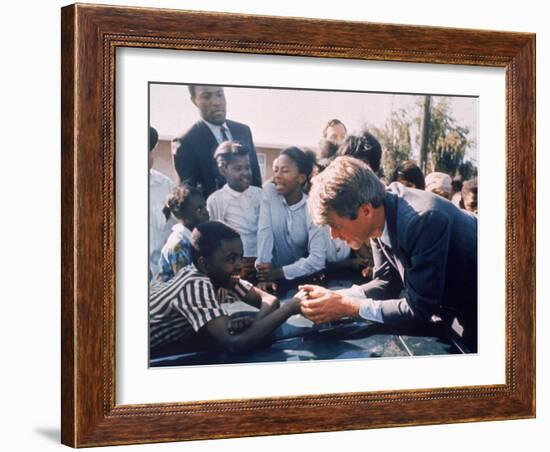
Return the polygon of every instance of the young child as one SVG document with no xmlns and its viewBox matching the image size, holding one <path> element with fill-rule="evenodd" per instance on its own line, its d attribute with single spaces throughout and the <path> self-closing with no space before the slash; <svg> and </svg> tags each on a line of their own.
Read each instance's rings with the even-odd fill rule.
<svg viewBox="0 0 550 452">
<path fill-rule="evenodd" d="M 208 221 L 197 226 L 192 234 L 191 241 L 193 249 L 193 264 L 180 271 L 173 279 L 166 283 L 158 284 L 151 293 L 149 305 L 150 338 L 151 356 L 158 355 L 166 346 L 188 348 L 196 344 L 202 339 L 212 338 L 224 348 L 231 352 L 242 352 L 257 345 L 268 336 L 289 317 L 300 312 L 300 299 L 294 298 L 280 306 L 276 298 L 252 286 L 249 282 L 240 279 L 239 275 L 241 271 L 243 248 L 238 232 L 224 223 L 216 221 Z M 245 322 L 241 319 L 232 322 L 222 304 L 228 298 L 239 299 L 259 310 L 254 318 Z"/>
<path fill-rule="evenodd" d="M 273 164 L 273 181 L 264 183 L 258 231 L 258 258 L 256 264 L 258 280 L 263 283 L 260 287 L 272 290 L 276 288 L 275 282 L 283 283 L 320 272 L 325 266 L 325 249 L 326 239 L 322 229 L 312 222 L 306 205 L 307 197 L 303 187 L 308 185 L 315 159 L 314 154 L 295 147 L 291 147 L 282 151 Z"/>
<path fill-rule="evenodd" d="M 163 209 L 167 222 L 171 216 L 176 217 L 177 223 L 172 227 L 172 231 L 161 251 L 159 262 L 159 271 L 156 278 L 158 282 L 165 282 L 171 279 L 182 268 L 192 263 L 191 242 L 191 231 L 199 224 L 203 223 L 209 219 L 205 201 L 201 191 L 196 188 L 186 185 L 182 185 L 175 188 L 169 196 Z"/>
<path fill-rule="evenodd" d="M 254 264 L 257 256 L 257 235 L 262 189 L 251 185 L 252 175 L 249 157 L 249 148 L 235 142 L 227 141 L 220 144 L 214 155 L 220 172 L 225 178 L 226 184 L 210 196 L 207 201 L 207 207 L 211 220 L 218 220 L 224 222 L 238 231 L 242 239 L 244 252 L 242 277 L 251 281 L 255 276 Z"/>
</svg>

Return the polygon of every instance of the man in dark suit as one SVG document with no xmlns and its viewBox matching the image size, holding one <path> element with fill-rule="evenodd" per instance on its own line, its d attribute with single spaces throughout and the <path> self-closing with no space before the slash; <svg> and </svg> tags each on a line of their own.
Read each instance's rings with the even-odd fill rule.
<svg viewBox="0 0 550 452">
<path fill-rule="evenodd" d="M 460 333 L 472 352 L 477 350 L 477 216 L 456 207 L 450 202 L 434 194 L 406 187 L 399 183 L 393 183 L 386 189 L 376 176 L 365 164 L 354 158 L 340 157 L 314 180 L 308 201 L 314 222 L 329 225 L 332 238 L 344 239 L 354 250 L 370 239 L 375 263 L 375 276 L 371 282 L 351 290 L 335 292 L 316 286 L 303 286 L 309 295 L 302 303 L 302 313 L 316 323 L 323 323 L 343 317 L 358 317 L 399 327 L 423 327 L 436 324 L 445 327 L 451 327 Z"/>
<path fill-rule="evenodd" d="M 226 120 L 226 100 L 223 87 L 216 86 L 188 85 L 192 103 L 199 109 L 201 120 L 194 124 L 180 139 L 180 143 L 175 155 L 175 167 L 181 181 L 202 188 L 205 198 L 225 184 L 225 180 L 218 170 L 213 156 L 218 145 L 225 141 L 234 141 L 249 148 L 249 155 L 252 172 L 252 184 L 261 187 L 262 183 L 260 170 L 250 128 L 243 124 L 234 121 Z"/>
</svg>

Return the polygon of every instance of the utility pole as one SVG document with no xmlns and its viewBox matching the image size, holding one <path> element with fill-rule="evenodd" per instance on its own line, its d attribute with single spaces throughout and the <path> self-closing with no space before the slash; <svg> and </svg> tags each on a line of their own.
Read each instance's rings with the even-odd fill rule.
<svg viewBox="0 0 550 452">
<path fill-rule="evenodd" d="M 427 161 L 428 151 L 428 145 L 430 134 L 431 114 L 430 110 L 431 104 L 431 96 L 426 95 L 424 99 L 423 116 L 421 128 L 421 139 L 419 161 L 419 166 L 421 170 L 425 175 L 426 172 Z"/>
</svg>

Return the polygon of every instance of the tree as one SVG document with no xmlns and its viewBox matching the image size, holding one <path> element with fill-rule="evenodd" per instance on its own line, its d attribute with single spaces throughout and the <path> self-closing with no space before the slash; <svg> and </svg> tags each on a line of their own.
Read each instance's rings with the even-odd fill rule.
<svg viewBox="0 0 550 452">
<path fill-rule="evenodd" d="M 469 129 L 458 125 L 456 120 L 450 113 L 449 98 L 438 96 L 419 96 L 416 106 L 412 106 L 406 109 L 402 108 L 392 112 L 391 116 L 383 127 L 366 127 L 380 141 L 383 150 L 382 159 L 382 170 L 388 181 L 398 165 L 402 162 L 413 158 L 413 152 L 411 140 L 411 130 L 416 131 L 415 140 L 420 149 L 418 163 L 425 174 L 434 171 L 444 172 L 453 177 L 460 174 L 463 180 L 467 180 L 477 175 L 477 169 L 473 162 L 465 161 L 465 151 L 472 142 L 469 138 Z"/>
<path fill-rule="evenodd" d="M 438 171 L 446 173 L 453 177 L 462 172 L 469 173 L 474 169 L 465 164 L 464 158 L 466 149 L 471 143 L 468 137 L 469 131 L 467 128 L 457 125 L 456 120 L 450 115 L 448 98 L 444 97 L 433 97 L 430 115 L 430 130 L 428 144 L 428 159 L 427 172 Z"/>
<path fill-rule="evenodd" d="M 474 178 L 477 177 L 477 167 L 470 161 L 466 161 L 459 165 L 458 172 L 459 173 L 462 179 L 462 181 L 466 181 Z"/>
<path fill-rule="evenodd" d="M 402 161 L 410 159 L 412 155 L 412 151 L 410 129 L 412 123 L 409 112 L 403 108 L 393 112 L 383 128 L 369 127 L 368 129 L 381 143 L 383 151 L 382 156 L 382 166 L 383 172 L 387 180 L 391 176 L 396 168 Z"/>
</svg>

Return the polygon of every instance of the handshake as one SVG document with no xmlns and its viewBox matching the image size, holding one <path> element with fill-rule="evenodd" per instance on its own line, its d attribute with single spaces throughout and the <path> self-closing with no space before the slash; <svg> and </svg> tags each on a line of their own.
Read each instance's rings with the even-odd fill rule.
<svg viewBox="0 0 550 452">
<path fill-rule="evenodd" d="M 316 324 L 325 323 L 335 321 L 344 317 L 359 317 L 359 311 L 360 301 L 356 299 L 343 296 L 339 293 L 320 286 L 312 285 L 303 285 L 299 287 L 299 292 L 287 303 L 293 303 L 295 306 L 295 314 L 301 313 L 302 315 Z"/>
</svg>

